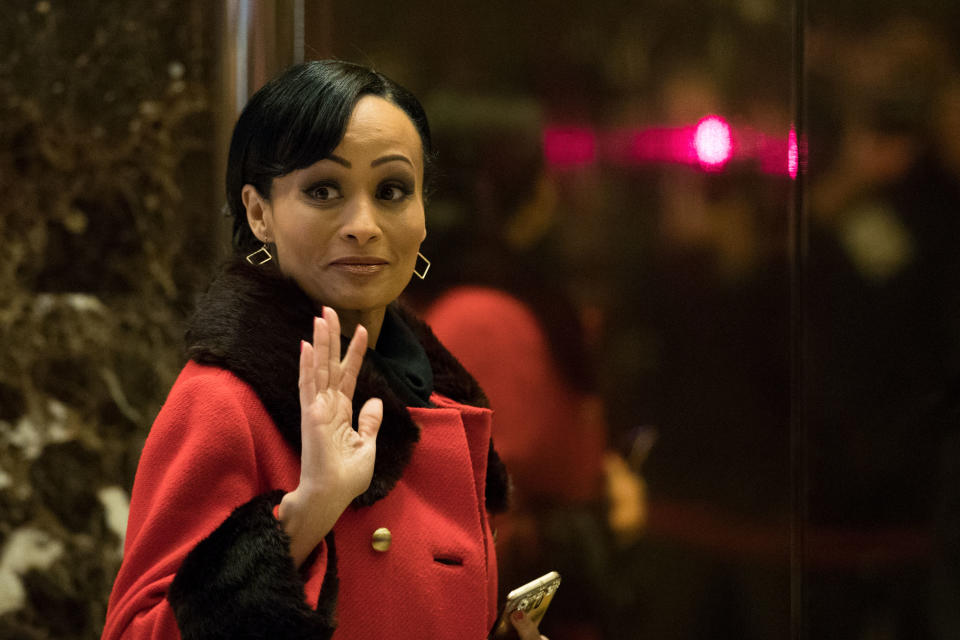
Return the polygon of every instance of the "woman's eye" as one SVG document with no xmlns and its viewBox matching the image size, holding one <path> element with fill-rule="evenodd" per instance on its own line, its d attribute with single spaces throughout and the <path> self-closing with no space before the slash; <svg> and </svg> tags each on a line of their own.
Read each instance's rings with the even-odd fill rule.
<svg viewBox="0 0 960 640">
<path fill-rule="evenodd" d="M 340 190 L 334 185 L 325 184 L 323 185 L 317 185 L 308 189 L 308 195 L 316 200 L 323 201 L 327 201 L 339 198 L 340 196 Z"/>
<path fill-rule="evenodd" d="M 378 190 L 377 197 L 380 199 L 388 201 L 396 201 L 404 199 L 412 193 L 412 190 L 404 185 L 392 183 L 381 185 Z"/>
</svg>

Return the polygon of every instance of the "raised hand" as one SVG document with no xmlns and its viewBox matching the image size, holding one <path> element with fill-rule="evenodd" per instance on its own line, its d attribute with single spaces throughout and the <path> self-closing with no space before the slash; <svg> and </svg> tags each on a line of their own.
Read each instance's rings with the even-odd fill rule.
<svg viewBox="0 0 960 640">
<path fill-rule="evenodd" d="M 351 501 L 368 487 L 372 477 L 376 448 L 376 439 L 382 417 L 382 402 L 376 398 L 368 400 L 359 412 L 357 432 L 352 428 L 352 400 L 361 363 L 367 344 L 367 331 L 361 324 L 357 326 L 344 358 L 340 360 L 340 326 L 336 311 L 325 306 L 322 318 L 315 318 L 313 344 L 304 342 L 301 346 L 299 381 L 302 449 L 300 483 L 296 490 L 286 495 L 281 502 L 279 517 L 291 539 L 291 553 L 299 566 L 332 527 Z"/>
</svg>

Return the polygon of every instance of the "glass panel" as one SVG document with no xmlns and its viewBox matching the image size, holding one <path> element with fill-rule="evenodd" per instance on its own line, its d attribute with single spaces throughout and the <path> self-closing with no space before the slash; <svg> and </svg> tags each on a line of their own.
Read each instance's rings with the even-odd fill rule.
<svg viewBox="0 0 960 640">
<path fill-rule="evenodd" d="M 960 203 L 960 78 L 957 65 L 958 10 L 953 2 L 839 3 L 809 0 L 806 30 L 806 71 L 808 88 L 809 178 L 806 195 L 809 241 L 806 279 L 805 374 L 808 504 L 804 556 L 807 637 L 815 638 L 953 638 L 960 634 L 957 487 L 960 435 L 957 430 L 960 263 L 956 257 Z"/>
<path fill-rule="evenodd" d="M 550 638 L 782 638 L 790 627 L 790 230 L 793 15 L 790 3 L 760 1 L 706 3 L 426 3 L 326 2 L 306 5 L 307 52 L 373 64 L 410 87 L 425 103 L 437 141 L 439 178 L 428 211 L 428 237 L 422 251 L 434 262 L 427 280 L 411 284 L 409 298 L 435 321 L 435 328 L 486 388 L 498 417 L 494 435 L 516 478 L 518 511 L 500 525 L 501 585 L 503 592 L 554 568 L 565 578 L 542 628 Z M 463 292 L 463 284 L 481 284 L 511 294 L 522 308 Z M 446 323 L 470 314 L 473 339 L 459 345 Z M 623 499 L 608 503 L 607 481 Z"/>
</svg>

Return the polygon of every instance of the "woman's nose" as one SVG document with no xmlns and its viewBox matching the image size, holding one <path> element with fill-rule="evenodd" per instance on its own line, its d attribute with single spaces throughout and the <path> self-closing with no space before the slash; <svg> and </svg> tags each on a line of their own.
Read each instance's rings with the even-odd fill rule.
<svg viewBox="0 0 960 640">
<path fill-rule="evenodd" d="M 379 237 L 380 230 L 376 217 L 375 205 L 364 198 L 358 199 L 344 210 L 345 219 L 341 228 L 341 235 L 345 238 L 355 241 L 362 245 Z"/>
</svg>

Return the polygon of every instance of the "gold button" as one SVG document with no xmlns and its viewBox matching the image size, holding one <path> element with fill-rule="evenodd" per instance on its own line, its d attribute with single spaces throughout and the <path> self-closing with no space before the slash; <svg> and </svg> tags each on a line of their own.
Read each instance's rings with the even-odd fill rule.
<svg viewBox="0 0 960 640">
<path fill-rule="evenodd" d="M 392 540 L 392 535 L 389 529 L 384 527 L 382 527 L 375 530 L 372 537 L 372 545 L 373 549 L 379 552 L 385 552 L 390 548 Z"/>
</svg>

